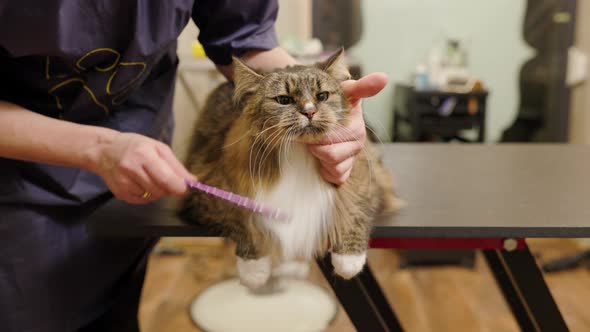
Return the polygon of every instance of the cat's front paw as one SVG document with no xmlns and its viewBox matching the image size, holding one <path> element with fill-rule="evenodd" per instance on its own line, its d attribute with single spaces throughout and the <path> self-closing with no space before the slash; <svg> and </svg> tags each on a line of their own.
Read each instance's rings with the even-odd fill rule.
<svg viewBox="0 0 590 332">
<path fill-rule="evenodd" d="M 269 278 L 271 274 L 271 268 L 272 262 L 270 256 L 266 256 L 258 259 L 245 260 L 237 256 L 237 268 L 240 279 L 241 284 L 251 289 L 256 289 L 261 287 L 265 285 Z"/>
<path fill-rule="evenodd" d="M 345 279 L 350 279 L 359 273 L 363 268 L 366 262 L 366 252 L 360 254 L 343 254 L 331 253 L 331 261 L 334 268 L 335 273 Z"/>
</svg>

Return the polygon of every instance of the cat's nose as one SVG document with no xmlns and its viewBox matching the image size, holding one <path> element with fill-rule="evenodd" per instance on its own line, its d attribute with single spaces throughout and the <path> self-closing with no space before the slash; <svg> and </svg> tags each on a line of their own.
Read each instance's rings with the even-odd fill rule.
<svg viewBox="0 0 590 332">
<path fill-rule="evenodd" d="M 308 117 L 307 118 L 311 120 L 316 112 L 317 111 L 315 105 L 311 102 L 306 102 L 303 107 L 302 111 L 300 112 L 304 115 Z"/>
</svg>

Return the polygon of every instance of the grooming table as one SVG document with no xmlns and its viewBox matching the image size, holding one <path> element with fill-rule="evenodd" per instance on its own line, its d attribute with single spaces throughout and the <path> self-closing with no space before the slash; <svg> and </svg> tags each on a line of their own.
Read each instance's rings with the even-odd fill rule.
<svg viewBox="0 0 590 332">
<path fill-rule="evenodd" d="M 399 214 L 376 221 L 370 244 L 374 248 L 447 249 L 481 249 L 522 331 L 568 331 L 567 327 L 535 261 L 525 242 L 525 238 L 542 237 L 562 238 L 573 237 L 590 237 L 590 148 L 570 145 L 523 144 L 491 145 L 386 144 L 381 147 L 385 164 L 393 171 L 396 191 L 409 204 Z M 216 236 L 203 227 L 185 224 L 174 215 L 164 202 L 132 207 L 114 200 L 89 218 L 87 231 L 96 236 L 144 237 L 151 236 Z M 317 262 L 357 330 L 362 332 L 397 331 L 403 330 L 368 266 L 359 276 L 348 282 L 334 277 L 329 255 Z"/>
</svg>

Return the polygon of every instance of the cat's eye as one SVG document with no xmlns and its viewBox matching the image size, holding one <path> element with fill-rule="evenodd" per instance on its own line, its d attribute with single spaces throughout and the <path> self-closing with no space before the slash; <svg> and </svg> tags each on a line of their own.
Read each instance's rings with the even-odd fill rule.
<svg viewBox="0 0 590 332">
<path fill-rule="evenodd" d="M 328 99 L 329 93 L 325 91 L 317 94 L 316 97 L 317 101 L 324 101 Z"/>
<path fill-rule="evenodd" d="M 282 105 L 288 105 L 293 103 L 293 98 L 289 96 L 283 95 L 281 95 L 276 97 L 277 102 Z"/>
</svg>

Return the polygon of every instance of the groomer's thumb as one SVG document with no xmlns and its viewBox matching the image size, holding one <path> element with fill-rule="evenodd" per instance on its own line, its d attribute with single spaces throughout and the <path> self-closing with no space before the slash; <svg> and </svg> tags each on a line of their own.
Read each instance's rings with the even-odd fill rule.
<svg viewBox="0 0 590 332">
<path fill-rule="evenodd" d="M 375 95 L 381 91 L 388 83 L 388 78 L 386 74 L 382 73 L 372 73 L 358 80 L 350 80 L 342 82 L 342 87 L 344 92 L 350 101 L 354 103 L 360 99 L 370 97 Z"/>
</svg>

